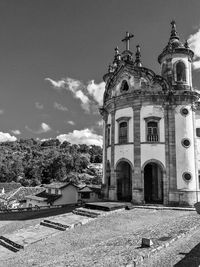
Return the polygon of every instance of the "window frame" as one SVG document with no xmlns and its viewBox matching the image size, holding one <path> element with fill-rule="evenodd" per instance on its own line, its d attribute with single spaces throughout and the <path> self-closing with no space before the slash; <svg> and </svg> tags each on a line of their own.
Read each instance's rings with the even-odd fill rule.
<svg viewBox="0 0 200 267">
<path fill-rule="evenodd" d="M 145 122 L 145 139 L 147 143 L 159 143 L 160 141 L 160 122 L 161 118 L 159 117 L 153 116 L 148 117 L 144 118 Z M 148 140 L 148 123 L 151 122 L 156 122 L 157 124 L 157 134 L 158 140 L 154 141 L 152 141 Z"/>
<path fill-rule="evenodd" d="M 178 60 L 180 61 L 175 62 L 174 67 L 174 78 L 175 82 L 183 84 L 186 84 L 187 82 L 186 68 L 187 69 L 185 62 L 182 60 Z M 185 76 L 185 80 L 181 80 L 183 81 L 177 79 L 177 65 L 180 64 L 181 62 L 184 66 Z"/>
<path fill-rule="evenodd" d="M 132 118 L 130 117 L 121 117 L 116 120 L 118 123 L 118 144 L 122 145 L 125 144 L 129 143 L 129 120 Z M 127 124 L 127 135 L 126 142 L 120 142 L 120 124 L 123 123 L 126 122 Z"/>
</svg>

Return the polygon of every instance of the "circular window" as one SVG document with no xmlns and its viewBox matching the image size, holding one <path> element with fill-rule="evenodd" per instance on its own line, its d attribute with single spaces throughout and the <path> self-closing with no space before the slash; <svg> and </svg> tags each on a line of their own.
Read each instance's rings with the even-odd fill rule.
<svg viewBox="0 0 200 267">
<path fill-rule="evenodd" d="M 192 177 L 191 173 L 187 172 L 184 172 L 182 176 L 183 176 L 183 179 L 187 182 L 189 182 L 192 178 Z"/>
<path fill-rule="evenodd" d="M 184 147 L 187 148 L 191 145 L 191 143 L 189 139 L 187 138 L 182 139 L 182 142 L 181 142 Z"/>
<path fill-rule="evenodd" d="M 180 111 L 183 116 L 187 116 L 189 114 L 189 110 L 186 108 L 182 108 L 181 111 Z"/>
</svg>

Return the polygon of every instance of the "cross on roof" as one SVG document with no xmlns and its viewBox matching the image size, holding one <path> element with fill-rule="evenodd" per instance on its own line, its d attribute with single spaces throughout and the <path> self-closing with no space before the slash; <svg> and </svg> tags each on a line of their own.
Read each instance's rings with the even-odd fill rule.
<svg viewBox="0 0 200 267">
<path fill-rule="evenodd" d="M 127 30 L 125 38 L 121 40 L 123 41 L 121 42 L 125 42 L 126 46 L 126 50 L 129 50 L 130 40 L 130 39 L 134 37 L 134 35 L 129 33 Z"/>
</svg>

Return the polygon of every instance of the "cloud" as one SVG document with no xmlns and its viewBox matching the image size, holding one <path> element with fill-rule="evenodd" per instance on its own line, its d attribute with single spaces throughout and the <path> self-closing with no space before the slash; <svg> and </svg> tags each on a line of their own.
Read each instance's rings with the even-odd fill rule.
<svg viewBox="0 0 200 267">
<path fill-rule="evenodd" d="M 43 109 L 44 107 L 44 105 L 38 102 L 35 102 L 35 107 L 38 109 Z"/>
<path fill-rule="evenodd" d="M 12 130 L 12 133 L 16 135 L 20 135 L 22 133 L 18 130 Z"/>
<path fill-rule="evenodd" d="M 200 28 L 197 32 L 189 36 L 188 42 L 190 46 L 190 47 L 194 52 L 195 53 L 193 65 L 193 69 L 198 70 L 200 70 Z"/>
<path fill-rule="evenodd" d="M 61 111 L 68 111 L 68 108 L 59 103 L 55 102 L 54 103 L 54 108 Z"/>
<path fill-rule="evenodd" d="M 25 126 L 26 129 L 31 132 L 36 134 L 40 134 L 45 133 L 51 131 L 51 127 L 47 124 L 43 122 L 42 122 L 39 129 L 38 130 L 34 130 L 30 128 L 27 126 Z"/>
<path fill-rule="evenodd" d="M 64 78 L 58 81 L 55 81 L 49 78 L 45 78 L 45 80 L 50 82 L 53 87 L 53 88 L 61 90 L 64 89 L 71 92 L 74 97 L 75 98 L 80 100 L 82 108 L 88 112 L 89 110 L 89 103 L 90 101 L 86 94 L 84 93 L 85 89 L 85 87 L 83 83 L 81 81 L 70 78 Z"/>
<path fill-rule="evenodd" d="M 70 120 L 67 122 L 67 123 L 71 125 L 75 125 L 75 122 Z"/>
<path fill-rule="evenodd" d="M 98 127 L 102 128 L 103 126 L 103 120 L 99 120 L 97 123 Z"/>
<path fill-rule="evenodd" d="M 82 103 L 81 104 L 82 108 L 87 111 L 89 111 L 89 102 L 90 102 L 89 98 L 85 95 L 84 94 L 83 92 L 79 90 L 79 92 L 78 90 L 75 94 L 75 97 L 81 100 Z"/>
<path fill-rule="evenodd" d="M 49 81 L 54 88 L 59 89 L 63 88 L 65 84 L 65 81 L 63 80 L 58 81 L 54 81 L 54 80 L 49 78 L 45 78 L 46 81 Z"/>
<path fill-rule="evenodd" d="M 4 112 L 4 110 L 0 109 L 0 114 L 1 116 Z"/>
<path fill-rule="evenodd" d="M 103 141 L 103 137 L 100 135 L 95 134 L 93 131 L 87 128 L 86 129 L 80 130 L 74 130 L 74 131 L 67 134 L 63 134 L 56 137 L 60 142 L 64 142 L 65 140 L 73 144 L 82 144 L 93 145 L 97 145 L 102 146 Z"/>
<path fill-rule="evenodd" d="M 6 133 L 0 132 L 0 143 L 3 142 L 13 142 L 17 140 L 18 139 L 14 136 L 12 136 L 8 133 Z"/>
<path fill-rule="evenodd" d="M 98 104 L 101 105 L 103 104 L 103 96 L 105 89 L 105 82 L 102 82 L 98 84 L 95 83 L 94 80 L 91 80 L 88 85 L 87 88 L 87 90 L 89 93 Z"/>
<path fill-rule="evenodd" d="M 96 104 L 101 105 L 102 105 L 103 101 L 103 95 L 105 88 L 105 84 L 106 83 L 102 82 L 98 84 L 95 83 L 94 80 L 89 81 L 87 85 L 82 82 L 78 80 L 67 77 L 62 79 L 58 81 L 55 81 L 49 78 L 44 79 L 48 81 L 49 81 L 53 87 L 53 88 L 62 90 L 63 89 L 71 92 L 74 97 L 75 98 L 80 100 L 82 108 L 86 111 L 88 112 L 90 111 L 90 107 L 95 105 L 96 107 Z"/>
</svg>

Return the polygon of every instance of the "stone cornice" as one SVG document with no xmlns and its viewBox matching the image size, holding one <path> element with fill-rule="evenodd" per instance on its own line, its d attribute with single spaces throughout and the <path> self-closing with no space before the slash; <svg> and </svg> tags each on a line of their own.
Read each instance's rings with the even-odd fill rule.
<svg viewBox="0 0 200 267">
<path fill-rule="evenodd" d="M 104 107 L 105 110 L 110 113 L 112 111 L 128 107 L 139 107 L 143 105 L 143 104 L 154 105 L 160 105 L 164 107 L 169 106 L 185 105 L 188 104 L 194 105 L 194 103 L 196 103 L 200 96 L 200 94 L 194 91 L 185 91 L 183 90 L 173 91 L 172 90 L 170 94 L 162 91 L 158 91 L 142 90 L 135 90 L 135 91 L 114 97 L 105 102 Z M 200 109 L 200 103 L 196 108 Z"/>
</svg>

